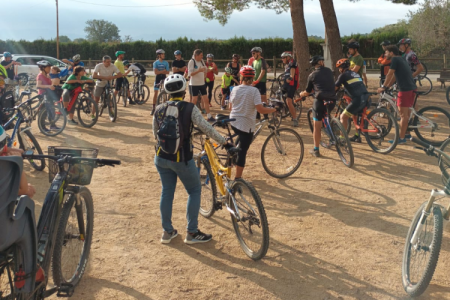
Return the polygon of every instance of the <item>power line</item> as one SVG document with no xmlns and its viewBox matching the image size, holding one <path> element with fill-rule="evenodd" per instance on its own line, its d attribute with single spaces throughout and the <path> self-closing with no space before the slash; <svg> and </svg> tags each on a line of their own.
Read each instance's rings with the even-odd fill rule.
<svg viewBox="0 0 450 300">
<path fill-rule="evenodd" d="M 116 7 L 127 8 L 135 8 L 154 7 L 162 7 L 173 6 L 184 5 L 193 4 L 192 2 L 176 4 L 159 5 L 141 6 L 127 6 L 119 5 L 103 4 L 93 3 L 76 0 L 68 0 L 66 1 L 70 1 L 84 4 L 100 6 Z"/>
</svg>

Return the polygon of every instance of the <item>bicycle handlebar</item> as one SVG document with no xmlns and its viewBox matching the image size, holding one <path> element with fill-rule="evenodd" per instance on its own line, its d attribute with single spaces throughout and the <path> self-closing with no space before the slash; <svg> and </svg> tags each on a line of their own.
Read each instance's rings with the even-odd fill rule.
<svg viewBox="0 0 450 300">
<path fill-rule="evenodd" d="M 436 152 L 441 155 L 444 156 L 447 161 L 450 161 L 450 156 L 444 152 L 439 149 L 435 148 L 435 147 L 420 140 L 416 138 L 412 137 L 411 136 L 411 141 L 425 148 L 418 148 L 425 151 L 427 155 L 438 157 L 434 152 Z"/>
<path fill-rule="evenodd" d="M 54 160 L 60 162 L 72 164 L 78 163 L 82 161 L 86 161 L 95 162 L 97 166 L 103 166 L 107 165 L 109 166 L 120 165 L 121 161 L 119 160 L 103 159 L 94 158 L 78 157 L 74 157 L 67 155 L 59 155 L 55 156 L 47 155 L 43 155 L 27 154 L 25 153 L 21 155 L 25 159 L 47 159 Z"/>
</svg>

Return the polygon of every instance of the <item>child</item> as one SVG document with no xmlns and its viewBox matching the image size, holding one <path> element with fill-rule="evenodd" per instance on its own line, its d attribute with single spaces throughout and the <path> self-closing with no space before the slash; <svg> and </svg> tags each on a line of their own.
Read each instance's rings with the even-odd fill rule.
<svg viewBox="0 0 450 300">
<path fill-rule="evenodd" d="M 52 82 L 52 85 L 56 87 L 59 86 L 60 86 L 60 69 L 56 66 L 52 66 L 51 69 L 50 78 Z"/>
<path fill-rule="evenodd" d="M 227 109 L 226 108 L 225 100 L 228 95 L 228 98 L 231 92 L 230 89 L 231 82 L 233 81 L 237 84 L 235 85 L 239 85 L 239 83 L 231 74 L 232 70 L 230 67 L 226 67 L 225 69 L 225 73 L 222 77 L 222 105 L 221 110 Z"/>
</svg>

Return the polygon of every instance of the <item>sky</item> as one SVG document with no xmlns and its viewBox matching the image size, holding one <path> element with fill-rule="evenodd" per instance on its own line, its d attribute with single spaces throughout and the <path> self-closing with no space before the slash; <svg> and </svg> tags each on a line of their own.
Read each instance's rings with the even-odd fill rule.
<svg viewBox="0 0 450 300">
<path fill-rule="evenodd" d="M 59 21 L 60 35 L 65 35 L 72 39 L 85 37 L 84 27 L 87 20 L 92 19 L 104 19 L 117 25 L 121 36 L 129 35 L 135 40 L 153 41 L 162 38 L 166 40 L 172 40 L 182 36 L 194 39 L 204 39 L 208 38 L 225 39 L 236 36 L 252 39 L 271 37 L 292 37 L 292 24 L 289 12 L 277 15 L 274 11 L 253 7 L 241 12 L 234 12 L 225 26 L 220 25 L 217 21 L 205 21 L 201 16 L 192 0 L 59 0 Z M 33 40 L 41 38 L 47 39 L 56 38 L 56 11 L 55 0 L 14 0 L 14 7 L 20 7 L 20 13 L 4 13 L 0 19 L 0 39 L 27 40 Z M 401 4 L 395 4 L 385 0 L 361 0 L 356 3 L 352 3 L 347 0 L 334 0 L 341 35 L 348 35 L 352 33 L 369 33 L 375 28 L 394 23 L 398 20 L 405 19 L 409 10 L 414 11 L 418 9 L 418 5 L 408 6 Z M 324 24 L 320 8 L 319 0 L 304 0 L 306 24 L 308 35 L 324 36 Z M 138 7 L 140 6 L 160 6 L 158 7 Z M 133 6 L 131 7 L 116 7 L 118 6 Z M 19 16 L 21 21 L 17 22 Z"/>
</svg>

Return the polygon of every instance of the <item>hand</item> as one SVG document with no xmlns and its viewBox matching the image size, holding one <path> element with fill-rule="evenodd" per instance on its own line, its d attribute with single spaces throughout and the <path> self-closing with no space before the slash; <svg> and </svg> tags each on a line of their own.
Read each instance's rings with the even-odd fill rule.
<svg viewBox="0 0 450 300">
<path fill-rule="evenodd" d="M 204 71 L 202 72 L 206 71 L 206 67 L 202 67 L 198 69 L 200 70 L 198 71 Z"/>
<path fill-rule="evenodd" d="M 380 93 L 385 92 L 385 88 L 380 87 L 380 88 L 377 89 L 377 93 Z"/>
<path fill-rule="evenodd" d="M 25 152 L 22 149 L 14 148 L 7 147 L 6 154 L 6 156 L 23 156 L 21 155 Z"/>
<path fill-rule="evenodd" d="M 28 184 L 28 191 L 27 195 L 31 198 L 35 195 L 36 191 L 34 186 L 29 183 Z"/>
<path fill-rule="evenodd" d="M 51 90 L 55 90 L 55 88 L 52 84 L 49 88 Z"/>
<path fill-rule="evenodd" d="M 307 96 L 307 95 L 306 91 L 302 91 L 304 92 L 301 92 L 299 96 L 303 98 Z"/>
<path fill-rule="evenodd" d="M 252 86 L 256 86 L 259 82 L 259 80 L 255 80 L 254 82 L 253 80 Z"/>
</svg>

